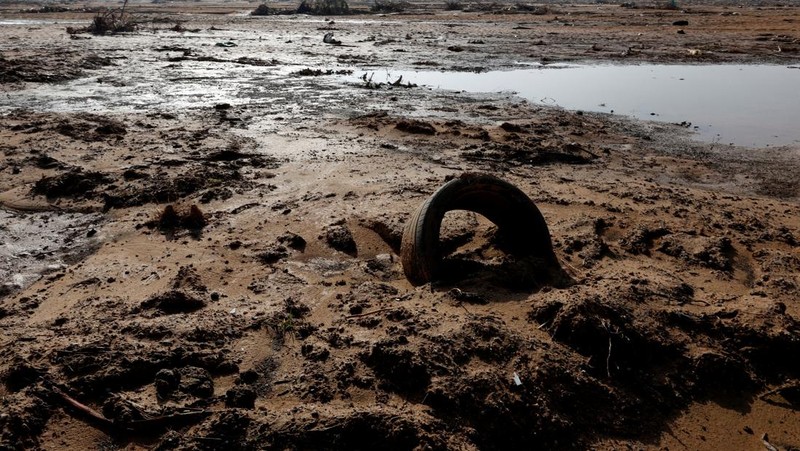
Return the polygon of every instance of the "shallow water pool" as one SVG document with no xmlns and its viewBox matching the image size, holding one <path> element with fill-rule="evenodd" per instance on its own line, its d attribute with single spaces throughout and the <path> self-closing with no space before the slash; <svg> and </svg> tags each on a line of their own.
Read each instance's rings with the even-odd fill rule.
<svg viewBox="0 0 800 451">
<path fill-rule="evenodd" d="M 380 74 L 393 81 L 402 74 L 403 81 L 442 89 L 472 92 L 514 92 L 526 99 L 539 104 L 557 105 L 569 109 L 620 114 L 642 119 L 684 124 L 696 132 L 698 138 L 705 141 L 746 146 L 768 146 L 800 144 L 800 67 L 764 65 L 653 65 L 617 66 L 539 65 L 517 70 L 470 73 L 423 71 L 387 71 L 375 75 L 375 81 Z"/>
</svg>

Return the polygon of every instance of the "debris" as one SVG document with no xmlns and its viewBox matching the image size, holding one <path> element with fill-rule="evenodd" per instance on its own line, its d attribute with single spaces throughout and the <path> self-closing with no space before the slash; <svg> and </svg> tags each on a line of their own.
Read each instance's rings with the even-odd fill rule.
<svg viewBox="0 0 800 451">
<path fill-rule="evenodd" d="M 339 40 L 337 40 L 333 38 L 334 34 L 333 32 L 329 32 L 324 35 L 323 40 L 324 43 L 334 45 L 340 45 L 343 43 Z"/>
<path fill-rule="evenodd" d="M 77 29 L 70 27 L 67 28 L 67 33 L 72 35 L 83 32 L 89 32 L 96 35 L 112 34 L 124 32 L 133 32 L 137 28 L 136 24 L 130 17 L 125 15 L 125 10 L 128 0 L 125 0 L 119 12 L 109 9 L 102 13 L 98 13 L 93 19 L 92 23 L 88 27 L 81 29 Z"/>
<path fill-rule="evenodd" d="M 760 399 L 770 404 L 795 409 L 800 409 L 800 381 L 796 380 L 787 382 L 778 387 L 759 395 L 759 399 Z"/>
<path fill-rule="evenodd" d="M 560 268 L 553 250 L 549 231 L 542 215 L 527 195 L 511 184 L 491 175 L 465 173 L 445 184 L 420 206 L 407 223 L 402 239 L 401 258 L 405 275 L 412 284 L 421 285 L 435 280 L 442 256 L 439 238 L 441 223 L 446 212 L 453 210 L 467 210 L 481 214 L 497 225 L 503 235 L 512 245 L 513 252 L 520 256 L 536 256 L 543 259 L 550 269 Z"/>
<path fill-rule="evenodd" d="M 178 426 L 183 423 L 195 421 L 209 415 L 210 412 L 203 410 L 189 410 L 177 412 L 161 416 L 123 421 L 112 421 L 100 413 L 73 398 L 52 383 L 46 383 L 49 392 L 53 394 L 61 403 L 105 432 L 109 433 L 118 431 L 139 432 L 147 431 L 152 432 L 154 428 L 161 429 Z M 138 415 L 131 418 L 141 417 Z"/>
<path fill-rule="evenodd" d="M 768 451 L 780 451 L 777 447 L 773 445 L 769 442 L 769 438 L 767 433 L 764 433 L 761 438 L 762 442 Z"/>
<path fill-rule="evenodd" d="M 254 10 L 250 12 L 251 17 L 252 16 L 265 16 L 274 14 L 273 10 L 272 10 L 265 4 L 261 4 Z"/>
<path fill-rule="evenodd" d="M 184 227 L 191 230 L 195 230 L 202 229 L 206 224 L 206 220 L 204 215 L 197 205 L 191 205 L 189 213 L 184 217 L 182 222 Z"/>
<path fill-rule="evenodd" d="M 329 226 L 325 231 L 325 240 L 330 247 L 334 249 L 345 253 L 354 257 L 357 256 L 357 246 L 351 231 L 343 221 Z"/>
<path fill-rule="evenodd" d="M 205 216 L 196 204 L 191 205 L 188 212 L 179 212 L 174 205 L 168 204 L 163 209 L 156 220 L 150 221 L 144 225 L 153 228 L 157 228 L 162 231 L 167 232 L 173 232 L 181 228 L 196 232 L 200 231 L 207 223 Z"/>
<path fill-rule="evenodd" d="M 517 372 L 514 372 L 513 375 L 513 380 L 516 386 L 518 386 L 522 385 L 522 382 Z"/>
<path fill-rule="evenodd" d="M 348 4 L 345 0 L 303 0 L 297 9 L 297 14 L 322 15 L 348 15 L 350 12 Z"/>
</svg>

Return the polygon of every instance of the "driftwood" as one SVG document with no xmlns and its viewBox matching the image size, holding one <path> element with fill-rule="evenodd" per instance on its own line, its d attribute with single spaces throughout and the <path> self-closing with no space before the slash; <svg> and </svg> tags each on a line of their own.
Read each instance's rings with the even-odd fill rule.
<svg viewBox="0 0 800 451">
<path fill-rule="evenodd" d="M 97 411 L 73 398 L 59 388 L 52 384 L 48 384 L 48 388 L 58 401 L 67 407 L 69 411 L 73 412 L 95 426 L 107 433 L 128 433 L 149 432 L 155 429 L 164 429 L 181 425 L 200 419 L 213 413 L 207 410 L 189 410 L 138 420 L 119 422 L 109 419 Z"/>
</svg>

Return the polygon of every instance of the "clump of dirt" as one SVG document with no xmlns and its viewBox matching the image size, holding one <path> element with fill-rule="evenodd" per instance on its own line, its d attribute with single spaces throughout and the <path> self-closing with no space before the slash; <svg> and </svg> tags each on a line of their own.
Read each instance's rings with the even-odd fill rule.
<svg viewBox="0 0 800 451">
<path fill-rule="evenodd" d="M 51 415 L 51 407 L 37 395 L 35 388 L 3 397 L 0 403 L 3 413 L 0 417 L 0 430 L 2 434 L 0 438 L 0 448 L 9 449 L 29 449 L 37 446 L 39 437 Z"/>
<path fill-rule="evenodd" d="M 148 310 L 156 310 L 164 314 L 192 313 L 203 308 L 207 305 L 207 288 L 202 283 L 199 276 L 196 271 L 192 266 L 185 266 L 180 268 L 179 272 L 172 281 L 170 290 L 153 296 L 142 302 L 135 311 Z"/>
<path fill-rule="evenodd" d="M 279 244 L 270 246 L 260 251 L 255 257 L 261 262 L 268 265 L 275 263 L 289 256 L 289 252 L 285 246 Z"/>
<path fill-rule="evenodd" d="M 43 195 L 50 199 L 65 197 L 69 197 L 87 199 L 92 199 L 98 195 L 96 189 L 100 187 L 111 183 L 111 179 L 105 174 L 99 172 L 89 171 L 84 171 L 80 168 L 73 168 L 65 172 L 55 176 L 44 177 L 36 182 L 32 190 L 33 194 Z"/>
<path fill-rule="evenodd" d="M 214 394 L 214 384 L 210 373 L 207 369 L 191 366 L 174 369 L 162 369 L 156 373 L 154 382 L 157 393 L 160 399 L 179 399 L 186 396 L 191 396 L 199 398 L 208 398 Z"/>
<path fill-rule="evenodd" d="M 378 378 L 382 380 L 384 384 L 383 388 L 389 390 L 409 395 L 424 393 L 431 381 L 431 375 L 427 366 L 417 354 L 405 347 L 407 340 L 401 337 L 397 340 L 386 340 L 376 343 L 362 358 L 365 363 L 372 368 Z"/>
<path fill-rule="evenodd" d="M 59 58 L 51 58 L 41 55 L 23 55 L 16 58 L 9 58 L 6 54 L 0 55 L 0 84 L 20 83 L 24 82 L 41 83 L 56 83 L 75 79 L 84 75 L 84 69 L 96 69 L 114 64 L 112 60 L 95 55 L 85 56 L 75 52 L 63 51 L 58 53 Z"/>
<path fill-rule="evenodd" d="M 124 124 L 119 121 L 102 116 L 85 113 L 77 115 L 73 118 L 63 120 L 55 126 L 55 130 L 62 135 L 70 137 L 74 139 L 89 142 L 95 142 L 113 138 L 118 140 L 127 133 L 127 129 Z"/>
<path fill-rule="evenodd" d="M 252 11 L 251 10 L 250 15 L 255 16 L 265 16 L 270 15 L 276 13 L 265 4 L 261 4 Z"/>
<path fill-rule="evenodd" d="M 292 249 L 302 252 L 305 250 L 307 244 L 306 240 L 299 235 L 291 232 L 287 232 L 277 238 L 278 243 L 280 243 Z"/>
<path fill-rule="evenodd" d="M 225 185 L 243 183 L 242 174 L 236 169 L 229 169 L 201 165 L 188 167 L 185 172 L 176 174 L 161 170 L 146 179 L 136 180 L 110 191 L 106 191 L 103 195 L 106 210 L 113 208 L 125 208 L 152 203 L 168 203 L 184 198 L 203 190 L 216 188 Z"/>
<path fill-rule="evenodd" d="M 419 120 L 400 120 L 394 127 L 399 130 L 407 133 L 429 135 L 436 135 L 436 130 L 433 125 L 423 121 Z"/>
<path fill-rule="evenodd" d="M 663 336 L 650 324 L 639 320 L 623 305 L 615 304 L 609 299 L 587 298 L 565 304 L 556 303 L 536 307 L 528 317 L 540 324 L 544 324 L 554 340 L 566 344 L 588 359 L 588 365 L 597 377 L 633 377 L 632 372 L 641 371 L 669 357 L 676 350 L 670 350 L 666 343 L 670 341 Z"/>
<path fill-rule="evenodd" d="M 325 233 L 324 238 L 327 244 L 332 248 L 349 255 L 356 257 L 358 252 L 356 242 L 350 229 L 344 221 L 339 221 L 326 227 L 324 233 Z"/>
<path fill-rule="evenodd" d="M 164 209 L 159 213 L 158 217 L 144 224 L 151 228 L 157 228 L 165 233 L 175 233 L 177 229 L 182 228 L 189 230 L 197 235 L 208 222 L 202 211 L 195 205 L 191 205 L 188 211 L 179 211 L 171 204 L 164 207 Z"/>
</svg>

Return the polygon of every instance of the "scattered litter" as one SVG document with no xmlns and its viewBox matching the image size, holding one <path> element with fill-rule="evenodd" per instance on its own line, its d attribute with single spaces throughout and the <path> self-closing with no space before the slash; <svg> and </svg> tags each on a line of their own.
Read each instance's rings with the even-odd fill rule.
<svg viewBox="0 0 800 451">
<path fill-rule="evenodd" d="M 521 386 L 522 384 L 522 382 L 517 372 L 514 372 L 513 375 L 513 379 L 516 386 Z"/>
</svg>

